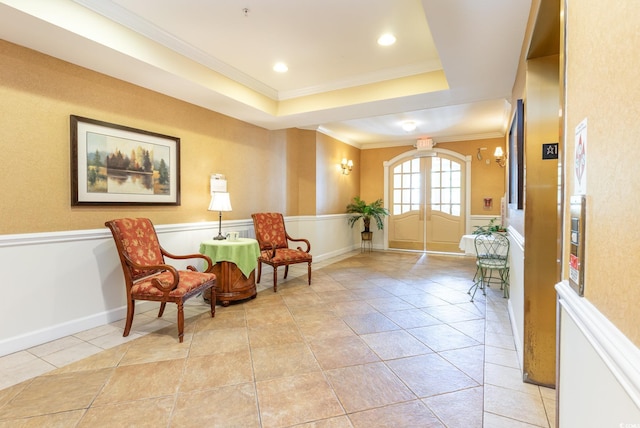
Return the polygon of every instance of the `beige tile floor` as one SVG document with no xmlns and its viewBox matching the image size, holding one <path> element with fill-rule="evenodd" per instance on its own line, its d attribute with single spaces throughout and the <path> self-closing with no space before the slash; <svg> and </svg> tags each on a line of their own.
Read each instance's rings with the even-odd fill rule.
<svg viewBox="0 0 640 428">
<path fill-rule="evenodd" d="M 207 315 L 208 306 L 198 297 L 187 304 L 184 343 L 178 343 L 174 307 L 158 320 L 155 311 L 135 315 L 131 336 L 122 338 L 123 321 L 99 327 L 0 358 L 0 427 L 93 427 L 97 426 L 210 427 L 554 427 L 555 391 L 522 382 L 505 302 L 500 291 L 490 288 L 485 299 L 479 292 L 474 303 L 469 302 L 468 289 L 474 273 L 474 259 L 453 256 L 377 251 L 370 253 L 355 252 L 314 265 L 312 286 L 306 286 L 306 268 L 291 267 L 288 280 L 280 280 L 277 295 L 268 287 L 272 274 L 266 270 L 256 299 L 218 308 L 215 319 Z"/>
</svg>

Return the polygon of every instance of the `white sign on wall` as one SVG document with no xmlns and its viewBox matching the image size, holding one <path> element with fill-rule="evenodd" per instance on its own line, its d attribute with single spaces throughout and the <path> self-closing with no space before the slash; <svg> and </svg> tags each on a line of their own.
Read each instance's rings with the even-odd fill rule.
<svg viewBox="0 0 640 428">
<path fill-rule="evenodd" d="M 575 133 L 574 160 L 574 178 L 575 187 L 574 195 L 586 195 L 587 189 L 586 190 L 587 172 L 587 120 L 586 118 L 576 126 Z"/>
</svg>

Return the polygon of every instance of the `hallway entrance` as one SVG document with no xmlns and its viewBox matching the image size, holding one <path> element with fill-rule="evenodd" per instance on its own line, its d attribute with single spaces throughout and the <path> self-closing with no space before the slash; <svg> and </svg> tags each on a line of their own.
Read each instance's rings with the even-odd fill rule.
<svg viewBox="0 0 640 428">
<path fill-rule="evenodd" d="M 385 175 L 387 194 L 385 206 L 389 207 L 390 214 L 388 224 L 388 248 L 425 251 L 448 252 L 457 252 L 460 238 L 465 232 L 468 214 L 467 182 L 469 161 L 466 157 L 452 151 L 435 149 L 428 152 L 429 157 L 415 150 L 398 156 L 385 164 Z"/>
</svg>

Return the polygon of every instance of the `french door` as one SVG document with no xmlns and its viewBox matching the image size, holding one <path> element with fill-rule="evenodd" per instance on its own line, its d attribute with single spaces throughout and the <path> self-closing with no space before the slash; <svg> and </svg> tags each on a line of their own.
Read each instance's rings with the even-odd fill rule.
<svg viewBox="0 0 640 428">
<path fill-rule="evenodd" d="M 390 214 L 388 225 L 388 248 L 450 252 L 459 252 L 458 246 L 461 236 L 465 233 L 466 223 L 466 174 L 467 170 L 464 160 L 437 151 L 436 156 L 402 158 L 389 165 L 388 181 Z"/>
</svg>

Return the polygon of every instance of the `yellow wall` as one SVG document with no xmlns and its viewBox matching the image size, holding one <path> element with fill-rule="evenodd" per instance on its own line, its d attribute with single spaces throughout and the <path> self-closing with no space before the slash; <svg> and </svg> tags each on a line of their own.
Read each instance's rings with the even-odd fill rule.
<svg viewBox="0 0 640 428">
<path fill-rule="evenodd" d="M 500 145 L 505 150 L 504 138 L 487 139 L 437 143 L 436 148 L 451 150 L 460 154 L 472 156 L 471 169 L 471 215 L 487 215 L 500 216 L 500 201 L 505 193 L 505 169 L 498 166 L 493 155 L 495 148 Z M 411 145 L 405 146 L 388 148 L 363 150 L 361 156 L 362 162 L 366 167 L 361 173 L 361 196 L 365 201 L 370 202 L 383 197 L 384 179 L 384 173 L 383 162 L 391 159 L 398 155 L 414 149 Z M 489 209 L 484 209 L 483 199 L 487 197 L 493 198 L 493 207 Z M 483 160 L 481 161 L 476 158 L 477 149 L 485 146 L 488 150 L 482 151 Z M 489 165 L 485 161 L 489 159 Z"/>
<path fill-rule="evenodd" d="M 3 199 L 0 209 L 0 235 L 51 231 L 102 228 L 106 219 L 124 216 L 148 216 L 157 224 L 214 221 L 217 217 L 206 209 L 209 202 L 209 177 L 213 172 L 227 175 L 233 211 L 223 215 L 225 220 L 249 218 L 254 211 L 278 211 L 290 215 L 311 215 L 318 213 L 342 213 L 352 194 L 357 194 L 357 170 L 351 176 L 345 177 L 333 170 L 336 158 L 349 155 L 359 168 L 358 149 L 332 139 L 327 150 L 316 150 L 316 146 L 326 147 L 325 137 L 313 131 L 299 130 L 270 131 L 106 76 L 4 41 L 0 41 L 0 116 L 2 120 L 0 144 L 4 159 L 0 174 L 0 189 Z M 70 152 L 69 118 L 72 114 L 180 138 L 181 174 L 181 206 L 106 207 L 71 206 Z M 316 199 L 316 186 L 328 190 L 323 198 Z M 330 173 L 316 170 L 316 165 L 331 168 Z"/>
<path fill-rule="evenodd" d="M 363 168 L 359 149 L 323 134 L 317 133 L 317 142 L 316 164 L 317 172 L 316 178 L 317 188 L 317 214 L 344 213 L 347 205 L 352 198 L 360 193 L 360 184 L 359 175 Z M 342 158 L 351 159 L 354 163 L 353 170 L 347 175 L 342 174 L 340 165 Z"/>
<path fill-rule="evenodd" d="M 505 168 L 500 167 L 495 161 L 493 154 L 496 147 L 500 146 L 506 154 L 505 142 L 503 138 L 490 138 L 492 139 L 473 140 L 443 143 L 438 143 L 436 147 L 457 152 L 464 155 L 468 155 L 472 157 L 471 168 L 471 215 L 487 215 L 500 216 L 500 203 L 501 199 L 505 194 Z M 486 198 L 493 198 L 493 205 L 491 209 L 485 209 L 483 199 Z M 479 161 L 476 156 L 478 148 L 484 147 L 488 150 L 481 151 L 483 159 Z"/>
<path fill-rule="evenodd" d="M 637 307 L 640 300 L 640 271 L 636 268 L 640 257 L 640 229 L 636 224 L 640 210 L 640 199 L 637 189 L 640 178 L 637 151 L 640 128 L 640 80 L 637 75 L 640 68 L 640 55 L 628 47 L 640 45 L 640 33 L 637 26 L 640 21 L 640 2 L 604 2 L 596 0 L 571 1 L 565 12 L 567 24 L 566 118 L 566 147 L 567 197 L 575 191 L 573 152 L 576 126 L 584 119 L 588 120 L 587 137 L 587 173 L 586 178 L 588 199 L 586 228 L 585 297 L 593 304 L 636 344 L 640 346 L 640 312 Z M 569 278 L 566 263 L 569 244 L 569 224 L 567 218 L 564 229 L 564 279 Z"/>
<path fill-rule="evenodd" d="M 363 167 L 360 173 L 360 186 L 361 192 L 360 197 L 364 200 L 369 203 L 384 197 L 384 169 L 383 162 L 387 161 L 400 154 L 414 149 L 409 145 L 407 146 L 395 147 L 376 149 L 363 150 L 361 154 L 361 159 Z"/>
<path fill-rule="evenodd" d="M 270 131 L 74 65 L 4 41 L 0 41 L 0 115 L 2 121 L 0 145 L 4 160 L 0 173 L 0 188 L 4 203 L 0 207 L 0 235 L 53 231 L 102 228 L 105 220 L 123 216 L 148 216 L 157 224 L 215 221 L 218 216 L 208 211 L 210 174 L 219 173 L 227 176 L 233 211 L 223 215 L 225 220 L 246 219 L 255 211 L 278 211 L 290 215 L 343 214 L 346 206 L 356 194 L 370 202 L 383 196 L 383 162 L 411 149 L 410 145 L 385 149 L 361 150 L 320 133 L 297 129 Z M 107 207 L 71 207 L 70 150 L 69 115 L 81 116 L 181 138 L 181 206 Z M 472 214 L 499 215 L 499 200 L 504 192 L 495 179 L 504 172 L 492 162 L 490 166 L 474 162 L 472 169 Z M 444 143 L 439 146 L 474 156 L 478 146 L 494 148 L 498 141 L 482 140 L 476 142 Z M 341 158 L 352 159 L 355 165 L 350 175 L 342 175 L 339 166 Z M 484 211 L 481 206 L 484 195 L 494 197 L 494 211 Z"/>
</svg>

